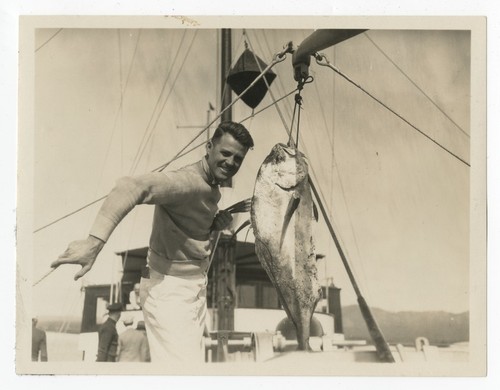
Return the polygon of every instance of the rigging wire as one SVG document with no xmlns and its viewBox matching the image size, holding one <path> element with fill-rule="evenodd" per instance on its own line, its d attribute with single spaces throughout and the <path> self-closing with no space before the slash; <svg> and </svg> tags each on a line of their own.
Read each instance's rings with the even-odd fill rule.
<svg viewBox="0 0 500 390">
<path fill-rule="evenodd" d="M 300 81 L 297 88 L 299 90 L 295 96 L 295 100 L 294 111 L 293 111 L 291 128 L 293 131 L 293 124 L 295 117 L 296 112 L 297 110 L 296 140 L 293 144 L 292 134 L 291 136 L 292 130 L 290 133 L 289 144 L 295 146 L 295 148 L 298 148 L 299 138 L 300 132 L 300 117 L 302 106 L 302 99 L 301 92 L 305 84 L 313 83 L 313 76 L 309 76 L 305 79 Z"/>
<path fill-rule="evenodd" d="M 328 141 L 330 146 L 330 150 L 332 151 L 332 155 L 334 155 L 334 114 L 335 110 L 331 110 L 332 112 L 332 129 L 330 133 L 328 126 L 328 122 L 325 116 L 325 111 L 323 105 L 323 99 L 320 98 L 320 92 L 318 88 L 318 83 L 313 83 L 315 90 L 317 98 L 318 104 L 323 121 L 326 130 L 326 137 Z M 333 107 L 335 104 L 335 89 L 333 86 L 332 90 L 333 102 Z M 333 76 L 332 80 L 335 81 L 335 79 Z"/>
<path fill-rule="evenodd" d="M 246 117 L 239 122 L 239 123 L 243 123 L 244 122 L 247 120 L 252 118 L 271 107 L 277 103 L 288 97 L 294 93 L 295 93 L 299 90 L 296 88 L 280 98 L 274 101 L 268 105 L 261 109 L 256 112 L 252 112 L 252 114 Z"/>
<path fill-rule="evenodd" d="M 300 96 L 300 89 L 299 91 L 295 96 L 295 102 L 293 111 L 292 116 L 290 128 L 291 131 L 289 133 L 288 145 L 294 145 L 297 149 L 298 147 L 298 143 L 299 139 L 298 138 L 299 134 L 298 130 L 297 130 L 297 137 L 295 143 L 293 140 L 293 130 L 294 122 L 296 115 L 297 107 L 299 107 L 297 96 Z M 297 129 L 298 129 L 298 125 L 297 123 Z M 300 108 L 299 108 L 299 112 L 300 110 Z"/>
<path fill-rule="evenodd" d="M 276 105 L 277 102 L 266 78 L 264 77 L 263 79 L 265 83 L 268 90 L 270 96 L 281 120 L 283 125 L 285 128 L 289 136 L 291 137 L 292 129 L 289 129 L 286 121 L 281 110 L 277 104 Z M 249 45 L 255 60 L 261 73 L 262 74 L 264 74 L 268 71 L 263 71 L 259 61 L 257 60 L 254 49 L 251 43 L 249 36 L 245 32 L 248 42 Z"/>
<path fill-rule="evenodd" d="M 37 48 L 36 47 L 35 52 L 37 52 L 43 47 L 46 45 L 54 38 L 64 29 L 62 28 L 60 28 L 47 40 Z"/>
<path fill-rule="evenodd" d="M 161 99 L 164 93 L 167 84 L 181 50 L 184 41 L 188 30 L 184 30 L 181 40 L 173 60 L 163 84 L 152 112 L 149 120 L 147 124 L 142 138 L 135 156 L 132 163 L 130 171 L 131 173 L 135 169 L 138 162 L 143 149 L 148 132 L 150 132 L 150 127 L 156 112 L 160 104 Z"/>
<path fill-rule="evenodd" d="M 318 88 L 317 83 L 313 83 L 315 87 L 316 94 L 318 98 L 319 106 L 325 129 L 327 129 L 326 134 L 332 152 L 331 167 L 330 165 L 331 173 L 335 171 L 340 185 L 340 191 L 345 208 L 346 209 L 352 236 L 354 241 L 354 245 L 356 249 L 357 259 L 362 265 L 361 269 L 365 282 L 367 279 L 364 271 L 363 260 L 361 256 L 359 246 L 350 211 L 348 206 L 347 199 L 342 179 L 335 156 L 334 145 L 334 132 L 335 126 L 332 127 L 332 134 L 331 138 L 328 129 L 328 124 L 320 96 L 320 92 Z M 328 204 L 333 204 L 333 179 L 330 182 L 330 192 L 332 195 Z M 321 197 L 327 199 L 322 190 L 322 188 L 319 184 L 317 187 Z M 335 103 L 335 77 L 332 77 L 333 87 L 333 100 Z M 342 246 L 345 248 L 346 246 L 339 237 Z M 331 219 L 331 211 L 328 209 Z M 332 122 L 334 125 L 334 121 L 332 118 Z M 332 110 L 332 115 L 333 113 L 335 110 Z M 356 278 L 359 279 L 356 274 Z M 325 266 L 326 268 L 326 261 Z"/>
<path fill-rule="evenodd" d="M 461 132 L 468 138 L 471 136 L 459 125 L 427 94 L 421 87 L 416 84 L 416 82 L 411 79 L 408 74 L 404 72 L 402 68 L 395 63 L 395 61 L 390 58 L 387 53 L 384 52 L 373 40 L 366 32 L 364 34 L 369 41 L 375 46 L 388 61 L 407 78 L 410 83 L 416 88 L 436 107 L 449 121 L 455 125 L 457 129 Z"/>
<path fill-rule="evenodd" d="M 57 268 L 51 268 L 50 270 L 45 273 L 45 274 L 32 284 L 32 287 L 35 287 L 37 285 L 51 274 Z"/>
<path fill-rule="evenodd" d="M 328 60 L 323 54 L 315 53 L 316 61 L 319 65 L 328 67 L 345 79 L 381 105 L 415 130 L 428 139 L 443 150 L 467 166 L 470 167 L 469 163 L 451 151 L 428 135 L 392 109 L 361 86 L 349 77 L 328 61 Z M 321 63 L 322 59 L 326 61 L 326 63 Z"/>
<path fill-rule="evenodd" d="M 85 209 L 99 202 L 107 197 L 107 195 L 105 195 L 93 201 L 88 203 L 81 207 L 57 219 L 33 231 L 33 233 L 36 233 L 56 223 Z"/>
<path fill-rule="evenodd" d="M 134 50 L 132 57 L 127 74 L 125 84 L 121 93 L 120 94 L 120 101 L 118 109 L 116 112 L 113 124 L 113 128 L 108 144 L 103 165 L 105 165 L 110 152 L 110 150 L 118 122 L 118 119 L 123 111 L 123 102 L 128 86 L 133 66 L 137 57 L 137 53 L 142 30 L 139 30 Z M 102 178 L 105 171 L 101 170 L 101 177 L 98 183 L 102 182 Z"/>
<path fill-rule="evenodd" d="M 132 169 L 132 173 L 136 170 L 140 160 L 145 150 L 146 145 L 148 144 L 160 119 L 162 113 L 173 91 L 177 81 L 184 67 L 184 65 L 191 51 L 191 49 L 196 39 L 198 31 L 197 29 L 188 48 L 185 56 L 173 81 L 171 87 L 167 96 L 164 101 L 162 106 L 157 116 L 149 135 L 137 160 L 135 165 Z"/>
<path fill-rule="evenodd" d="M 265 31 L 262 31 L 262 39 L 257 39 L 256 35 L 256 41 L 258 46 L 262 53 L 266 52 L 263 47 L 262 41 L 264 42 L 267 49 L 267 54 L 272 53 L 271 47 L 269 43 L 268 37 Z M 286 100 L 283 105 L 283 109 L 286 115 L 281 114 L 280 116 L 283 126 L 290 121 L 284 119 L 284 117 L 291 118 L 291 114 L 292 110 L 291 104 L 289 100 Z M 285 93 L 285 88 L 282 80 L 279 76 L 273 83 L 278 94 L 281 95 Z M 271 97 L 273 96 L 271 91 Z"/>
</svg>

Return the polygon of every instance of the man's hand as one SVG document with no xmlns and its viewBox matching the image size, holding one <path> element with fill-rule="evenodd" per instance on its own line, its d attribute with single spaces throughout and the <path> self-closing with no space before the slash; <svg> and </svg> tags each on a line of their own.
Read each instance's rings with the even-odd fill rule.
<svg viewBox="0 0 500 390">
<path fill-rule="evenodd" d="M 75 274 L 74 279 L 77 280 L 88 272 L 92 267 L 98 255 L 105 243 L 99 239 L 93 236 L 89 236 L 87 239 L 74 241 L 70 243 L 66 251 L 58 257 L 58 259 L 51 264 L 51 268 L 55 268 L 62 264 L 77 264 L 82 267 L 80 271 Z"/>
<path fill-rule="evenodd" d="M 217 214 L 214 219 L 212 226 L 212 230 L 216 230 L 219 231 L 224 229 L 228 227 L 232 221 L 234 219 L 233 218 L 230 212 L 226 210 L 222 210 L 217 213 Z"/>
</svg>

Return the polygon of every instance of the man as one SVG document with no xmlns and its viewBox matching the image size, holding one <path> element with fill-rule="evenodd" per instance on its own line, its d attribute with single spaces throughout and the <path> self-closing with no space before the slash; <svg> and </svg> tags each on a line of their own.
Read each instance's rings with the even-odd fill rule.
<svg viewBox="0 0 500 390">
<path fill-rule="evenodd" d="M 149 345 L 146 334 L 143 330 L 144 326 L 144 321 L 138 321 L 143 323 L 141 324 L 138 323 L 136 329 L 132 328 L 133 322 L 133 318 L 126 318 L 123 322 L 127 329 L 119 335 L 118 346 L 118 362 L 146 362 L 150 361 Z"/>
<path fill-rule="evenodd" d="M 32 361 L 38 361 L 47 362 L 48 360 L 47 348 L 46 331 L 37 328 L 38 318 L 32 318 Z"/>
<path fill-rule="evenodd" d="M 103 246 L 118 223 L 138 204 L 154 204 L 155 208 L 147 261 L 150 269 L 141 277 L 140 291 L 141 303 L 153 362 L 191 363 L 204 361 L 202 339 L 207 311 L 206 292 L 208 262 L 211 251 L 209 238 L 212 230 L 222 230 L 230 224 L 232 217 L 228 211 L 218 211 L 217 203 L 220 199 L 219 183 L 233 177 L 239 170 L 248 150 L 253 147 L 252 137 L 243 125 L 232 122 L 224 122 L 219 125 L 210 141 L 206 144 L 206 155 L 199 161 L 173 172 L 159 172 L 121 179 L 108 196 L 97 216 L 88 238 L 70 243 L 69 247 L 51 266 L 56 267 L 62 264 L 79 264 L 82 268 L 74 277 L 78 279 L 90 270 Z"/>
<path fill-rule="evenodd" d="M 118 344 L 118 334 L 116 329 L 116 325 L 121 315 L 122 305 L 119 303 L 115 303 L 108 305 L 108 318 L 100 327 L 98 333 L 98 343 L 97 362 L 115 362 L 116 360 Z"/>
</svg>

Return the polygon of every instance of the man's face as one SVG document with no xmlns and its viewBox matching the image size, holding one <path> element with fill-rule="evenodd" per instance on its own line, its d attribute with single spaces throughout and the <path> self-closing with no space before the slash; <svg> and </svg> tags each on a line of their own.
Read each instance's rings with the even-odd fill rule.
<svg viewBox="0 0 500 390">
<path fill-rule="evenodd" d="M 207 161 L 211 172 L 215 179 L 220 182 L 228 179 L 234 176 L 238 171 L 243 161 L 248 150 L 245 146 L 241 145 L 231 134 L 226 133 L 212 144 L 212 140 L 207 143 L 207 151 L 208 157 Z"/>
</svg>

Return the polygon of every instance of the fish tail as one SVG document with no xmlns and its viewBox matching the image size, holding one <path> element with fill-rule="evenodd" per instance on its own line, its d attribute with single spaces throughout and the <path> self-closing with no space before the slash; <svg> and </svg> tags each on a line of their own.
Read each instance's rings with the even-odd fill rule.
<svg viewBox="0 0 500 390">
<path fill-rule="evenodd" d="M 301 326 L 297 326 L 297 336 L 298 348 L 299 350 L 310 351 L 311 349 L 309 342 L 310 334 L 310 327 L 308 322 L 304 322 Z"/>
<path fill-rule="evenodd" d="M 298 347 L 299 350 L 312 351 L 312 349 L 309 342 L 311 334 L 312 324 L 312 319 L 314 312 L 314 307 L 311 311 L 304 311 L 300 313 L 298 320 L 299 323 L 296 324 Z"/>
</svg>

